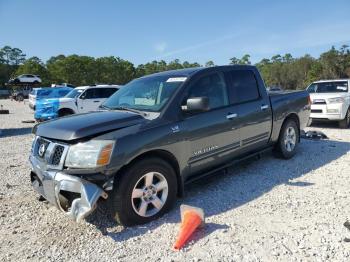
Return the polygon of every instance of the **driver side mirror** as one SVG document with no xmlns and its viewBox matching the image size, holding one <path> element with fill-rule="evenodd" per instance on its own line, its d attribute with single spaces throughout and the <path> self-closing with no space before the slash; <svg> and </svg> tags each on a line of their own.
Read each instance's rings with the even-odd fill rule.
<svg viewBox="0 0 350 262">
<path fill-rule="evenodd" d="M 191 113 L 200 112 L 204 112 L 209 110 L 209 98 L 207 97 L 195 97 L 187 99 L 186 104 L 185 106 L 182 106 L 182 110 L 185 112 Z"/>
</svg>

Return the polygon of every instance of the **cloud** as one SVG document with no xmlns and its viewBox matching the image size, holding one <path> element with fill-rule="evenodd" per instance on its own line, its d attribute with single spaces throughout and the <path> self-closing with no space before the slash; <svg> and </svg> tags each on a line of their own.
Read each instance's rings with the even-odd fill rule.
<svg viewBox="0 0 350 262">
<path fill-rule="evenodd" d="M 159 53 L 164 53 L 164 51 L 165 51 L 167 47 L 167 43 L 163 41 L 163 42 L 156 43 L 154 46 L 154 49 Z"/>
<path fill-rule="evenodd" d="M 185 47 L 169 51 L 164 53 L 156 59 L 159 59 L 172 56 L 175 55 L 192 51 L 205 47 L 210 46 L 227 41 L 228 40 L 235 38 L 239 36 L 238 34 L 234 35 L 227 35 L 211 40 L 203 42 Z"/>
</svg>

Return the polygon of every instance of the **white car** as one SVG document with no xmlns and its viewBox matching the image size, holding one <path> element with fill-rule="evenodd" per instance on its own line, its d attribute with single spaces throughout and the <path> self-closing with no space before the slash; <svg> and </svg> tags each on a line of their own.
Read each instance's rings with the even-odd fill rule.
<svg viewBox="0 0 350 262">
<path fill-rule="evenodd" d="M 347 128 L 350 123 L 350 91 L 349 89 L 350 79 L 339 79 L 337 80 L 325 80 L 313 82 L 306 90 L 310 93 L 311 103 L 312 101 L 311 108 L 310 120 L 309 124 L 311 124 L 312 120 L 319 120 L 338 121 L 339 127 L 343 128 Z"/>
<path fill-rule="evenodd" d="M 99 109 L 100 105 L 121 87 L 117 85 L 96 85 L 94 86 L 85 86 L 77 87 L 68 93 L 65 97 L 52 99 L 47 99 L 42 101 L 36 105 L 35 118 L 36 120 L 41 121 L 55 118 L 78 113 L 85 113 L 95 111 Z"/>
<path fill-rule="evenodd" d="M 27 83 L 38 84 L 42 82 L 41 78 L 37 75 L 29 74 L 23 74 L 11 79 L 10 79 L 9 83 L 15 83 L 13 84 L 23 83 Z"/>
</svg>

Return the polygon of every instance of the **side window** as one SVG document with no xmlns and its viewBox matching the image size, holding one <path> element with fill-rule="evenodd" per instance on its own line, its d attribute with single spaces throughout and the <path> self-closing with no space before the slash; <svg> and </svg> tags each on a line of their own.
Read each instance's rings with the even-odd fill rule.
<svg viewBox="0 0 350 262">
<path fill-rule="evenodd" d="M 237 99 L 235 99 L 238 103 L 242 103 L 256 100 L 260 98 L 257 82 L 253 72 L 250 70 L 236 70 L 230 72 L 232 83 L 232 88 L 233 88 L 235 92 L 233 92 L 237 95 Z"/>
<path fill-rule="evenodd" d="M 91 88 L 87 90 L 82 94 L 81 98 L 87 99 L 91 99 L 95 98 L 95 90 L 97 89 L 93 88 Z"/>
<path fill-rule="evenodd" d="M 100 98 L 107 98 L 111 96 L 116 90 L 115 88 L 101 88 L 97 89 L 97 97 Z"/>
<path fill-rule="evenodd" d="M 203 77 L 197 80 L 190 88 L 188 98 L 199 97 L 208 97 L 209 101 L 209 105 L 210 109 L 213 109 L 225 106 L 229 104 L 226 85 L 223 75 L 218 73 L 214 73 Z"/>
</svg>

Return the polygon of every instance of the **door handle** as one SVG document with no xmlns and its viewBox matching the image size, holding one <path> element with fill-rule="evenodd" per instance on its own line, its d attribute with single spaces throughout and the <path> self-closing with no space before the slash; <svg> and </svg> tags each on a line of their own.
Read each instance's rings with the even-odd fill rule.
<svg viewBox="0 0 350 262">
<path fill-rule="evenodd" d="M 95 100 L 97 101 L 93 101 L 94 103 L 101 102 L 97 100 Z"/>
<path fill-rule="evenodd" d="M 225 117 L 229 120 L 230 120 L 237 117 L 238 115 L 235 113 L 230 113 Z"/>
<path fill-rule="evenodd" d="M 269 106 L 267 105 L 262 105 L 261 108 L 261 110 L 265 110 L 269 108 Z"/>
</svg>

